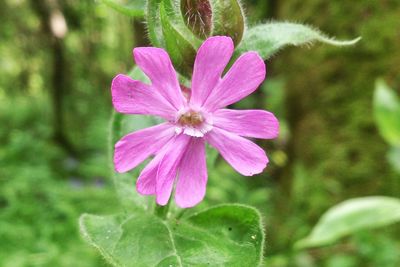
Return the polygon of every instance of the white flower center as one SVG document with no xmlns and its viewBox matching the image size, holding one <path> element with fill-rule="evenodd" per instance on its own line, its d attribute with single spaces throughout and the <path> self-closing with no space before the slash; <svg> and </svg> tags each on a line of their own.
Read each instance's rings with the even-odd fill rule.
<svg viewBox="0 0 400 267">
<path fill-rule="evenodd" d="M 176 125 L 176 131 L 178 134 L 183 132 L 185 134 L 196 137 L 203 137 L 205 133 L 206 133 L 212 129 L 212 123 L 211 116 L 201 111 L 197 111 L 189 108 L 185 108 L 185 109 L 178 112 L 175 123 Z"/>
<path fill-rule="evenodd" d="M 178 120 L 178 123 L 183 126 L 190 126 L 194 127 L 198 126 L 202 124 L 204 119 L 201 113 L 190 110 L 190 111 L 187 112 L 181 115 Z"/>
</svg>

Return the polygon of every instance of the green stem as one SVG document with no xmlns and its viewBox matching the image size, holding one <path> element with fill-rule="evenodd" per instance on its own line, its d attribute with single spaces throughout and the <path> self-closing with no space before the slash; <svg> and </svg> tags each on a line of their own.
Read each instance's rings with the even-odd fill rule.
<svg viewBox="0 0 400 267">
<path fill-rule="evenodd" d="M 155 206 L 154 210 L 154 214 L 158 216 L 159 217 L 164 220 L 166 219 L 168 214 L 169 208 L 171 201 L 167 201 L 169 202 L 164 206 L 158 205 Z"/>
</svg>

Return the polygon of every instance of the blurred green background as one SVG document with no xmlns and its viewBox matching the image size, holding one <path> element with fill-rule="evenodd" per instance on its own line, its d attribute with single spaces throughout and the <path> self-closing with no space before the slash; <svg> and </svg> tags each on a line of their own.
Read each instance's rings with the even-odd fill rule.
<svg viewBox="0 0 400 267">
<path fill-rule="evenodd" d="M 275 19 L 299 22 L 313 25 L 330 34 L 346 39 L 362 36 L 363 40 L 353 47 L 337 48 L 324 45 L 286 49 L 267 62 L 267 80 L 257 93 L 238 104 L 237 108 L 263 108 L 273 111 L 281 121 L 281 136 L 277 141 L 261 141 L 272 161 L 264 174 L 253 178 L 241 177 L 222 161 L 211 173 L 207 197 L 200 207 L 223 202 L 239 202 L 257 206 L 265 217 L 266 235 L 266 266 L 344 266 L 400 266 L 400 230 L 398 225 L 356 233 L 339 244 L 323 248 L 297 252 L 290 250 L 295 241 L 307 235 L 320 216 L 331 206 L 348 198 L 372 195 L 400 196 L 400 176 L 388 162 L 386 156 L 389 147 L 379 135 L 373 115 L 373 95 L 375 79 L 382 76 L 398 94 L 400 86 L 400 0 L 333 1 L 315 0 L 266 1 L 244 0 L 250 24 Z M 131 52 L 134 45 L 146 44 L 143 23 L 132 20 L 93 0 L 0 0 L 0 259 L 0 266 L 107 266 L 96 251 L 83 242 L 78 232 L 78 217 L 82 212 L 108 214 L 120 209 L 111 179 L 111 164 L 108 154 L 108 127 L 111 114 L 110 82 L 115 74 L 125 72 L 133 66 Z"/>
</svg>

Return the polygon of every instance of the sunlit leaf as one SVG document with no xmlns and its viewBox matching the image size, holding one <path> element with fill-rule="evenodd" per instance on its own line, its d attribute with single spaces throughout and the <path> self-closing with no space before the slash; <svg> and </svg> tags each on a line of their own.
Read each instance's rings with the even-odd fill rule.
<svg viewBox="0 0 400 267">
<path fill-rule="evenodd" d="M 400 147 L 391 147 L 387 155 L 388 160 L 392 167 L 396 172 L 400 174 Z"/>
<path fill-rule="evenodd" d="M 295 247 L 300 249 L 303 248 L 323 246 L 331 244 L 343 237 L 361 230 L 385 226 L 400 221 L 400 199 L 381 196 L 375 196 L 373 197 L 367 197 L 351 199 L 337 205 L 328 210 L 321 218 L 317 224 L 313 229 L 311 234 L 296 243 Z"/>
<path fill-rule="evenodd" d="M 380 79 L 376 81 L 374 96 L 374 116 L 380 133 L 385 140 L 391 145 L 400 147 L 400 101 L 394 91 L 390 89 L 387 85 L 383 80 Z"/>
<path fill-rule="evenodd" d="M 257 51 L 263 59 L 267 59 L 284 47 L 291 45 L 295 46 L 311 44 L 315 42 L 320 42 L 332 45 L 339 46 L 354 45 L 360 38 L 348 41 L 339 41 L 329 37 L 317 30 L 305 25 L 285 22 L 280 23 L 276 22 L 263 24 L 252 27 L 246 31 L 242 41 L 236 51 L 236 56 L 248 51 Z"/>
<path fill-rule="evenodd" d="M 146 1 L 144 0 L 124 0 L 126 1 L 120 0 L 99 0 L 103 3 L 120 13 L 131 17 L 143 17 L 145 14 L 145 9 Z"/>
<path fill-rule="evenodd" d="M 80 228 L 82 235 L 86 241 L 99 250 L 106 260 L 114 266 L 259 266 L 262 258 L 264 241 L 264 237 L 260 215 L 255 209 L 242 205 L 231 204 L 214 207 L 181 220 L 162 221 L 159 217 L 147 214 L 124 216 L 98 216 L 85 214 L 80 217 Z"/>
</svg>

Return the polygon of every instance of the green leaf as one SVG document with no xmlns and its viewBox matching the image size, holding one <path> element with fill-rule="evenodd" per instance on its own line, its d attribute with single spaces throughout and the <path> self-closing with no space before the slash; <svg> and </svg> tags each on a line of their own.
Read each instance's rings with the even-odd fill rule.
<svg viewBox="0 0 400 267">
<path fill-rule="evenodd" d="M 80 230 L 82 235 L 87 242 L 99 250 L 106 260 L 115 266 L 255 266 L 259 266 L 261 262 L 263 253 L 264 237 L 260 215 L 256 209 L 242 205 L 231 204 L 217 206 L 180 220 L 163 221 L 156 216 L 146 214 L 126 216 L 98 216 L 85 214 L 80 217 Z"/>
<path fill-rule="evenodd" d="M 148 0 L 147 3 L 147 12 L 146 17 L 147 27 L 149 38 L 154 47 L 165 47 L 165 43 L 163 39 L 163 38 L 160 15 L 160 4 L 162 0 Z"/>
<path fill-rule="evenodd" d="M 214 148 L 207 144 L 206 147 L 206 155 L 207 155 L 206 159 L 207 165 L 207 169 L 210 170 L 214 169 L 215 165 L 219 155 L 218 151 Z"/>
<path fill-rule="evenodd" d="M 388 87 L 386 83 L 383 80 L 379 79 L 376 81 L 373 104 L 374 108 L 374 115 L 379 131 L 382 136 L 390 145 L 400 147 L 400 101 L 394 91 Z"/>
<path fill-rule="evenodd" d="M 305 25 L 285 22 L 281 23 L 276 22 L 272 23 L 269 23 L 258 25 L 247 30 L 242 41 L 236 51 L 236 57 L 245 52 L 250 51 L 257 51 L 263 59 L 268 59 L 275 53 L 286 46 L 291 45 L 295 46 L 311 44 L 316 41 L 332 45 L 339 46 L 353 45 L 361 39 L 359 38 L 348 41 L 339 41 L 329 37 L 317 30 Z"/>
<path fill-rule="evenodd" d="M 299 249 L 322 246 L 331 244 L 343 237 L 361 230 L 375 228 L 385 226 L 400 221 L 400 199 L 381 196 L 370 197 L 356 198 L 345 201 L 329 209 L 321 218 L 317 224 L 313 229 L 310 235 L 296 243 L 295 247 Z"/>
<path fill-rule="evenodd" d="M 170 56 L 175 68 L 182 74 L 187 77 L 191 76 L 197 49 L 200 46 L 201 42 L 186 26 L 180 14 L 180 8 L 170 1 L 165 0 L 160 3 L 160 15 L 163 35 L 165 42 L 165 47 Z"/>
<path fill-rule="evenodd" d="M 148 0 L 147 17 L 147 26 L 150 40 L 154 46 L 165 48 L 169 54 L 174 65 L 174 66 L 179 72 L 187 77 L 191 76 L 194 61 L 197 49 L 200 46 L 201 42 L 188 28 L 183 20 L 178 2 L 170 0 Z"/>
<path fill-rule="evenodd" d="M 212 14 L 212 35 L 214 36 L 221 35 L 225 36 L 229 36 L 233 39 L 235 46 L 239 44 L 242 39 L 245 26 L 245 22 L 243 10 L 238 0 L 211 0 Z"/>
<path fill-rule="evenodd" d="M 394 170 L 399 174 L 400 174 L 400 147 L 391 147 L 387 155 L 388 160 Z"/>
<path fill-rule="evenodd" d="M 143 0 L 128 0 L 124 1 L 110 0 L 99 0 L 103 3 L 120 13 L 131 17 L 144 17 L 145 13 L 144 9 L 145 7 L 146 2 Z"/>
<path fill-rule="evenodd" d="M 174 244 L 169 229 L 165 223 L 155 216 L 146 214 L 134 215 L 126 217 L 122 216 L 100 216 L 84 214 L 80 218 L 80 230 L 82 235 L 87 242 L 99 250 L 106 260 L 114 266 L 166 266 L 165 261 L 174 266 L 183 266 L 179 263 L 179 259 L 176 254 Z"/>
</svg>

